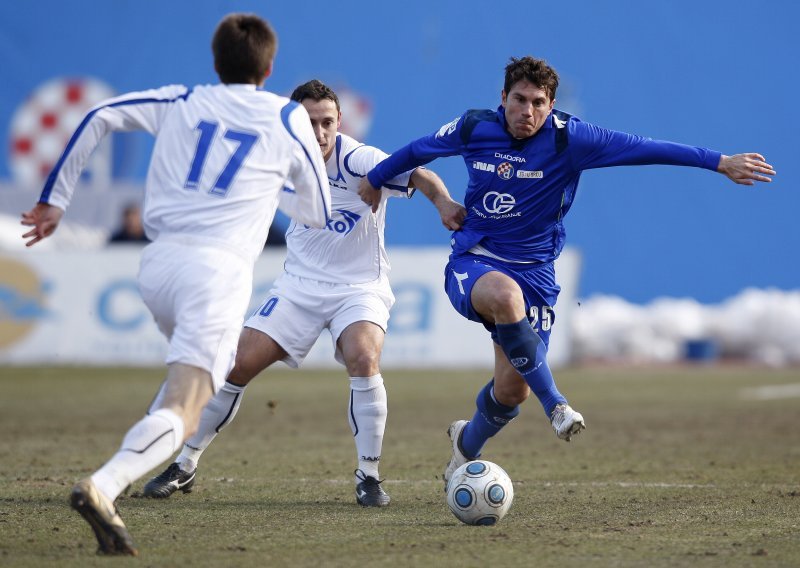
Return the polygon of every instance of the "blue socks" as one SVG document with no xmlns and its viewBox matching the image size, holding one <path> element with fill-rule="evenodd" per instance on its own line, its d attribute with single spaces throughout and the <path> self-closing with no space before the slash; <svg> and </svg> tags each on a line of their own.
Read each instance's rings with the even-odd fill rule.
<svg viewBox="0 0 800 568">
<path fill-rule="evenodd" d="M 519 322 L 511 324 L 496 324 L 497 342 L 513 366 L 517 370 L 540 401 L 548 418 L 556 405 L 567 402 L 565 397 L 557 390 L 553 376 L 546 360 L 547 347 L 539 336 L 531 327 L 526 317 Z M 479 393 L 476 400 L 477 409 L 472 419 L 463 430 L 460 442 L 460 450 L 469 458 L 477 458 L 487 440 L 496 434 L 509 422 L 519 414 L 519 406 L 511 407 L 498 403 L 494 396 L 494 378 Z"/>
<path fill-rule="evenodd" d="M 497 334 L 497 341 L 511 363 L 522 376 L 541 403 L 548 418 L 556 404 L 567 402 L 565 397 L 557 390 L 553 376 L 546 360 L 547 347 L 539 336 L 531 327 L 526 317 L 519 322 L 511 324 L 496 324 Z"/>
<path fill-rule="evenodd" d="M 518 415 L 520 411 L 519 406 L 511 407 L 500 404 L 495 400 L 493 392 L 494 378 L 479 392 L 476 401 L 477 409 L 472 419 L 462 432 L 460 447 L 465 456 L 476 459 L 487 440 L 498 432 L 509 422 Z"/>
</svg>

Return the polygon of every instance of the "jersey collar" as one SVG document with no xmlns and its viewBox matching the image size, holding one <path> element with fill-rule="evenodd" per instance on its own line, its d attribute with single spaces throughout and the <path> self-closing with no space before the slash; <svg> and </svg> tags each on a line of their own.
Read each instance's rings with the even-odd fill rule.
<svg viewBox="0 0 800 568">
<path fill-rule="evenodd" d="M 253 91 L 257 90 L 258 86 L 254 84 L 246 83 L 242 84 L 238 83 L 231 83 L 229 84 L 225 84 L 226 87 L 238 90 L 248 90 Z"/>
<path fill-rule="evenodd" d="M 548 115 L 543 125 L 537 133 L 530 137 L 522 139 L 515 139 L 508 131 L 505 116 L 505 109 L 502 104 L 497 107 L 497 115 L 498 121 L 502 127 L 503 130 L 508 137 L 512 141 L 512 145 L 517 146 L 523 146 L 530 140 L 536 137 L 541 130 L 548 130 L 553 128 L 553 111 Z"/>
</svg>

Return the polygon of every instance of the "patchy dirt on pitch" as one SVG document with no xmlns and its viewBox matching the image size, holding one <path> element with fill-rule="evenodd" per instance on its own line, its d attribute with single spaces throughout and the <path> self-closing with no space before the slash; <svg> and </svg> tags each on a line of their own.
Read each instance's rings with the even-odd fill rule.
<svg viewBox="0 0 800 568">
<path fill-rule="evenodd" d="M 568 444 L 556 439 L 536 399 L 527 401 L 519 417 L 486 446 L 482 458 L 502 464 L 515 483 L 515 502 L 506 518 L 496 527 L 470 527 L 459 524 L 446 507 L 440 475 L 450 453 L 446 429 L 453 419 L 472 417 L 476 392 L 491 376 L 483 371 L 384 372 L 391 407 L 380 469 L 393 504 L 379 511 L 356 506 L 353 491 L 355 453 L 347 420 L 348 382 L 345 372 L 267 371 L 249 387 L 240 414 L 203 456 L 194 492 L 159 501 L 137 498 L 147 475 L 117 505 L 141 553 L 138 559 L 113 559 L 115 563 L 143 566 L 481 566 L 485 565 L 562 566 L 798 566 L 800 557 L 800 398 L 790 395 L 800 380 L 799 369 L 776 371 L 753 368 L 690 367 L 662 369 L 574 369 L 557 373 L 559 388 L 586 418 L 588 429 Z M 55 368 L 0 368 L 0 566 L 107 566 L 109 560 L 95 556 L 96 543 L 88 525 L 66 505 L 71 484 L 92 472 L 115 452 L 125 432 L 143 413 L 163 377 L 162 370 Z M 760 392 L 789 394 L 758 398 Z"/>
</svg>

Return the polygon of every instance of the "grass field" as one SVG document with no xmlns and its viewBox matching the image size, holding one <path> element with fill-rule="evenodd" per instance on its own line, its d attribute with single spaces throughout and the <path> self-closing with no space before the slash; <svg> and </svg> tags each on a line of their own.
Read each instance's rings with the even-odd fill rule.
<svg viewBox="0 0 800 568">
<path fill-rule="evenodd" d="M 115 451 L 125 430 L 141 415 L 162 377 L 159 370 L 105 369 L 0 369 L 0 565 L 7 566 L 281 566 L 644 566 L 800 566 L 800 398 L 759 387 L 800 384 L 800 370 L 709 368 L 665 369 L 574 369 L 558 373 L 559 386 L 586 418 L 588 430 L 568 444 L 556 439 L 535 400 L 527 402 L 519 418 L 486 447 L 483 458 L 500 463 L 515 481 L 515 502 L 507 517 L 496 527 L 462 526 L 447 509 L 439 477 L 450 452 L 445 430 L 453 419 L 471 417 L 475 393 L 489 376 L 484 372 L 386 372 L 390 411 L 382 463 L 384 486 L 394 500 L 386 510 L 363 509 L 355 504 L 353 492 L 354 449 L 346 417 L 347 379 L 343 372 L 269 371 L 251 385 L 238 418 L 204 455 L 195 492 L 159 502 L 135 497 L 146 477 L 117 503 L 140 552 L 139 559 L 96 557 L 96 543 L 88 526 L 66 504 L 71 484 L 93 471 Z"/>
</svg>

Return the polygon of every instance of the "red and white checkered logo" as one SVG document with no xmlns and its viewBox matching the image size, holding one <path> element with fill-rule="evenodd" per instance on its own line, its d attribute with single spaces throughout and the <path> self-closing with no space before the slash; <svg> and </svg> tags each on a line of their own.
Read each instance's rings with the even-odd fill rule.
<svg viewBox="0 0 800 568">
<path fill-rule="evenodd" d="M 16 182 L 23 186 L 39 187 L 49 174 L 61 155 L 71 136 L 90 108 L 101 101 L 114 95 L 113 91 L 107 84 L 92 78 L 57 78 L 49 81 L 35 89 L 17 109 L 12 117 L 9 136 L 9 166 Z M 110 179 L 111 163 L 110 143 L 99 147 L 86 169 L 88 175 L 105 180 Z"/>
<path fill-rule="evenodd" d="M 504 162 L 497 167 L 497 175 L 501 178 L 507 180 L 512 178 L 514 174 L 514 168 L 512 164 L 508 162 Z"/>
</svg>

